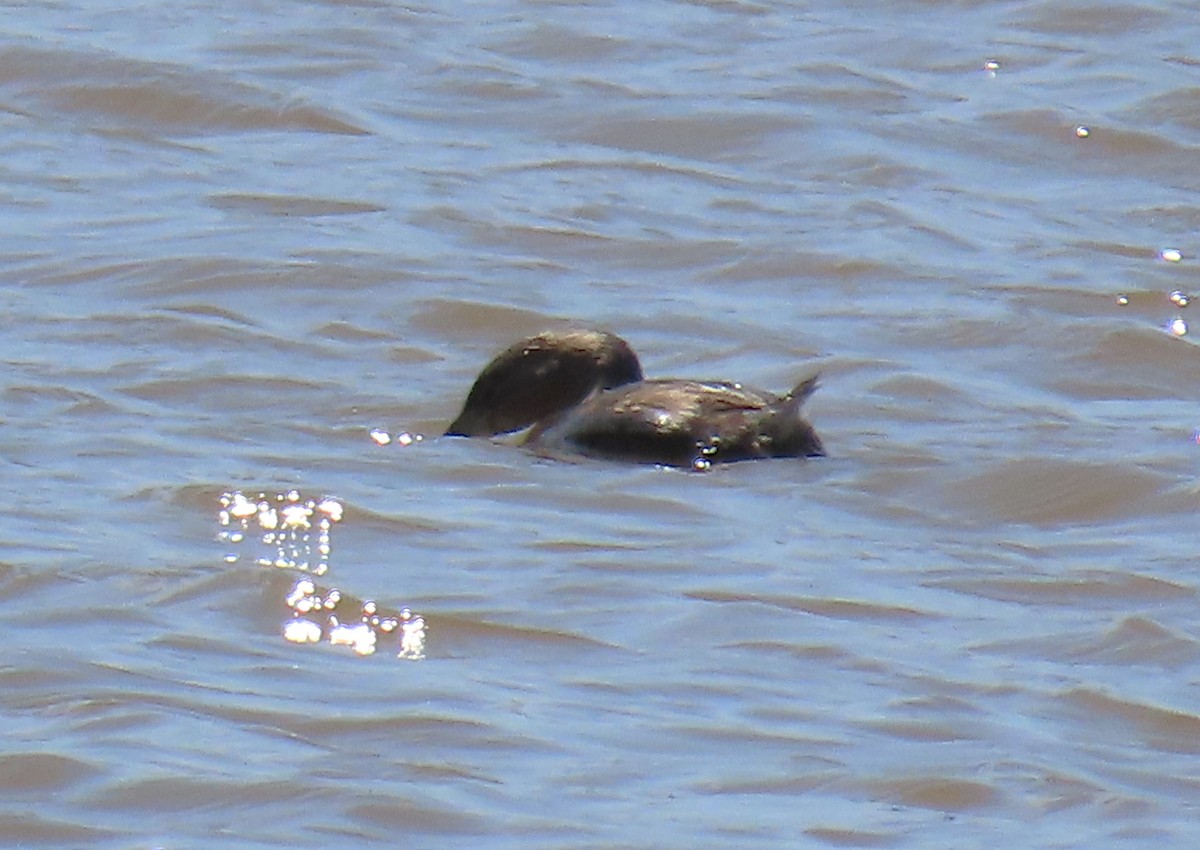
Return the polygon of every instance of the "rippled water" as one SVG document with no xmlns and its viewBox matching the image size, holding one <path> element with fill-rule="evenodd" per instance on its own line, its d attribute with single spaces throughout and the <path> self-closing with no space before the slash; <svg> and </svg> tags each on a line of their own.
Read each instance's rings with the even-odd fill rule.
<svg viewBox="0 0 1200 850">
<path fill-rule="evenodd" d="M 1188 3 L 759 4 L 750 2 L 393 4 L 373 2 L 115 4 L 106 0 L 8 6 L 0 42 L 0 255 L 3 259 L 0 605 L 6 635 L 0 657 L 0 835 L 9 847 L 527 846 L 534 847 L 1194 847 L 1200 838 L 1200 625 L 1196 541 L 1200 357 L 1188 326 L 1200 252 L 1200 24 Z M 630 340 L 650 375 L 734 379 L 780 391 L 819 367 L 824 384 L 808 407 L 831 458 L 738 464 L 703 473 L 537 459 L 510 445 L 437 438 L 486 359 L 522 334 L 569 323 L 607 327 Z M 280 500 L 291 490 L 344 507 L 317 594 L 337 589 L 352 620 L 367 599 L 389 614 L 408 608 L 427 625 L 423 661 L 284 639 L 288 596 L 305 573 L 232 556 L 218 518 L 221 495 L 238 490 Z M 426 437 L 381 446 L 371 430 Z"/>
</svg>

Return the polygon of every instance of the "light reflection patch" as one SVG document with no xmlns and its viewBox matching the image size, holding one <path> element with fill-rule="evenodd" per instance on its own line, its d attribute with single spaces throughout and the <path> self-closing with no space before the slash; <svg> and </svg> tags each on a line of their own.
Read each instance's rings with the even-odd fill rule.
<svg viewBox="0 0 1200 850">
<path fill-rule="evenodd" d="M 257 565 L 289 569 L 320 577 L 329 571 L 332 526 L 343 520 L 344 506 L 334 498 L 306 499 L 296 490 L 270 496 L 262 492 L 252 498 L 237 490 L 220 495 L 218 517 L 221 539 L 230 547 L 223 559 L 228 563 L 238 563 L 246 550 Z M 373 655 L 386 641 L 396 646 L 397 657 L 416 661 L 425 657 L 425 619 L 406 608 L 394 614 L 382 613 L 375 602 L 346 600 L 338 589 L 320 587 L 310 576 L 299 577 L 283 601 L 291 614 L 283 627 L 284 640 L 298 644 L 327 642 L 332 645 L 347 647 L 359 655 Z"/>
<path fill-rule="evenodd" d="M 224 493 L 220 498 L 219 522 L 222 527 L 220 538 L 228 543 L 241 546 L 251 541 L 255 549 L 251 554 L 259 565 L 301 570 L 320 576 L 327 572 L 330 550 L 330 531 L 333 524 L 341 520 L 343 510 L 340 503 L 331 499 L 304 499 L 297 490 L 271 497 L 261 494 L 252 499 L 241 492 Z M 225 562 L 235 563 L 242 556 L 236 550 L 226 553 Z"/>
<path fill-rule="evenodd" d="M 369 436 L 377 445 L 386 446 L 394 442 L 401 447 L 405 447 L 417 444 L 423 441 L 424 436 L 420 434 L 415 434 L 408 432 L 401 432 L 394 435 L 383 429 L 379 428 L 375 428 L 369 432 Z"/>
<path fill-rule="evenodd" d="M 1159 326 L 1162 330 L 1175 337 L 1184 337 L 1190 334 L 1189 324 L 1181 314 L 1177 313 L 1172 317 L 1165 320 Z M 1167 294 L 1167 300 L 1174 310 L 1184 310 L 1190 305 L 1193 294 L 1181 289 L 1176 289 Z M 1133 300 L 1130 295 L 1122 293 L 1116 296 L 1116 305 L 1123 307 L 1129 307 Z M 1165 249 L 1163 253 L 1165 260 L 1178 261 L 1178 252 L 1173 249 Z M 1157 300 L 1157 296 L 1151 297 L 1151 293 L 1146 293 L 1144 297 L 1138 299 L 1145 305 Z"/>
</svg>

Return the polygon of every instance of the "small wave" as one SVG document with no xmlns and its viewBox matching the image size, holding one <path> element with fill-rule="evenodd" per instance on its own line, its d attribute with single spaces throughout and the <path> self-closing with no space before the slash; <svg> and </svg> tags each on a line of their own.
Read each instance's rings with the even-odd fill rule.
<svg viewBox="0 0 1200 850">
<path fill-rule="evenodd" d="M 242 132 L 293 130 L 342 135 L 366 135 L 369 131 L 330 110 L 292 99 L 266 89 L 234 81 L 214 73 L 204 73 L 181 66 L 135 60 L 113 54 L 31 48 L 0 50 L 0 87 L 18 90 L 19 96 L 51 103 L 62 111 L 119 128 L 138 127 L 165 134 L 199 135 L 215 131 Z"/>
</svg>

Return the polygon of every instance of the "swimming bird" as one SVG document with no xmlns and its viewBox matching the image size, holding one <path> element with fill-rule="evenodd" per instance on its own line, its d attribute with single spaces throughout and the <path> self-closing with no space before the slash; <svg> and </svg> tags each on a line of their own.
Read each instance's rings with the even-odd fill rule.
<svg viewBox="0 0 1200 850">
<path fill-rule="evenodd" d="M 817 457 L 825 454 L 821 440 L 799 410 L 817 386 L 817 376 L 808 377 L 783 396 L 730 382 L 643 378 L 641 366 L 629 343 L 610 333 L 589 330 L 545 331 L 511 346 L 489 363 L 471 388 L 461 413 L 445 431 L 448 436 L 494 436 L 529 428 L 523 443 L 538 452 L 551 455 L 578 455 L 704 469 L 714 463 L 773 457 Z"/>
</svg>

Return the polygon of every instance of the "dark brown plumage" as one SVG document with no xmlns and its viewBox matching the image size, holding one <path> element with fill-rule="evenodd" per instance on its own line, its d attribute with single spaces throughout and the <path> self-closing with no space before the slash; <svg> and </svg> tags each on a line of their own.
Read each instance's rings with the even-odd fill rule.
<svg viewBox="0 0 1200 850">
<path fill-rule="evenodd" d="M 580 403 L 594 392 L 643 380 L 642 371 L 636 355 L 624 340 L 612 334 L 588 330 L 570 330 L 561 332 L 547 331 L 514 344 L 488 364 L 472 386 L 462 410 L 444 433 L 451 436 L 490 436 L 513 432 L 558 415 Z"/>
<path fill-rule="evenodd" d="M 643 380 L 640 364 L 629 345 L 615 335 L 593 331 L 545 332 L 511 346 L 486 366 L 470 391 L 463 410 L 447 430 L 446 435 L 487 436 L 512 432 L 531 426 L 524 443 L 545 454 L 566 454 L 700 468 L 716 463 L 760 458 L 824 456 L 821 440 L 799 410 L 818 385 L 814 375 L 782 396 L 732 383 L 683 380 Z"/>
<path fill-rule="evenodd" d="M 784 397 L 732 383 L 679 380 L 649 380 L 597 394 L 545 427 L 535 427 L 527 443 L 540 449 L 605 458 L 626 459 L 669 465 L 702 467 L 715 463 L 762 458 L 824 456 L 823 445 L 811 425 L 799 416 L 802 403 L 817 388 L 816 376 L 804 380 Z"/>
</svg>

